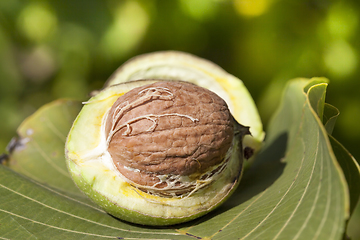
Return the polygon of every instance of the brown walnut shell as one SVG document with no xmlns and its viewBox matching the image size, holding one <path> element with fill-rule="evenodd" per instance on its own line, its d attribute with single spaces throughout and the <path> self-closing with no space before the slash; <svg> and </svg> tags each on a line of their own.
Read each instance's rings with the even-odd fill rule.
<svg viewBox="0 0 360 240">
<path fill-rule="evenodd" d="M 118 98 L 110 110 L 107 117 L 105 131 L 108 144 L 108 150 L 119 172 L 131 182 L 140 186 L 148 186 L 162 189 L 170 184 L 179 185 L 183 183 L 172 180 L 172 176 L 186 176 L 190 181 L 205 178 L 202 174 L 212 170 L 217 171 L 214 167 L 219 166 L 226 161 L 227 152 L 231 146 L 234 134 L 234 121 L 224 100 L 211 91 L 190 83 L 173 81 L 161 81 L 153 84 L 135 88 Z M 180 193 L 193 190 L 194 186 L 185 191 L 182 187 Z"/>
</svg>

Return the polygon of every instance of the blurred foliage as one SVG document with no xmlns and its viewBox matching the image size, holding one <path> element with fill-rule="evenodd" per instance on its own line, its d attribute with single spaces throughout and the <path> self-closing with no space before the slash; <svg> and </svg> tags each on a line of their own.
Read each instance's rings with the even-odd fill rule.
<svg viewBox="0 0 360 240">
<path fill-rule="evenodd" d="M 131 57 L 142 53 L 170 49 L 184 51 L 209 59 L 243 80 L 256 101 L 265 126 L 276 108 L 282 91 L 287 80 L 296 77 L 324 76 L 330 79 L 327 101 L 340 109 L 341 114 L 333 134 L 359 161 L 360 119 L 360 70 L 359 66 L 360 56 L 360 2 L 356 0 L 176 0 L 169 1 L 151 0 L 61 0 L 0 0 L 0 149 L 5 149 L 6 145 L 15 134 L 15 130 L 22 120 L 42 105 L 57 98 L 71 98 L 86 100 L 90 91 L 101 88 L 104 82 L 118 66 Z M 360 239 L 360 230 L 357 226 L 360 222 L 360 209 L 350 224 L 349 234 L 355 239 Z"/>
</svg>

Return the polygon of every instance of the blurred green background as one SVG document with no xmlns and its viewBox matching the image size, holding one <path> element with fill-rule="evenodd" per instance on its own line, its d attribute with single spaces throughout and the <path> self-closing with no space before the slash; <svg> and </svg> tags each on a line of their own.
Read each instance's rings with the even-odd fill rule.
<svg viewBox="0 0 360 240">
<path fill-rule="evenodd" d="M 323 76 L 331 79 L 326 101 L 339 108 L 341 113 L 333 134 L 355 157 L 360 160 L 360 83 L 359 79 L 360 75 L 360 1 L 356 0 L 166 0 L 57 0 L 0 0 L 0 150 L 0 154 L 15 134 L 17 126 L 28 116 L 44 104 L 59 98 L 71 98 L 86 100 L 90 91 L 101 88 L 104 82 L 118 66 L 128 59 L 139 54 L 160 50 L 177 50 L 189 52 L 213 61 L 229 72 L 243 80 L 257 103 L 265 128 L 267 123 L 277 106 L 284 86 L 289 78 Z M 349 235 L 354 239 L 360 239 L 360 208 L 350 223 Z"/>
</svg>

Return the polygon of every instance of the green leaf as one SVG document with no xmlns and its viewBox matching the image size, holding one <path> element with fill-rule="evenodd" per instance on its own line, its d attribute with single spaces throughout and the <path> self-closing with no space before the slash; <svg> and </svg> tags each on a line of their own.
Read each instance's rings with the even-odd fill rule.
<svg viewBox="0 0 360 240">
<path fill-rule="evenodd" d="M 72 198 L 59 192 L 51 191 L 35 181 L 30 181 L 9 169 L 0 165 L 0 218 L 1 222 L 0 231 L 0 235 L 2 239 L 112 239 L 132 239 L 132 235 L 138 238 L 151 239 L 167 239 L 176 237 L 180 235 L 179 239 L 183 239 L 180 234 L 170 230 L 166 230 L 148 229 L 127 224 L 113 218 L 101 210 Z"/>
<path fill-rule="evenodd" d="M 56 131 L 50 134 L 47 122 L 34 127 L 30 124 L 32 116 L 24 122 L 19 129 L 19 135 L 29 139 L 16 146 L 9 161 L 11 168 L 0 166 L 0 237 L 6 239 L 185 239 L 342 239 L 346 226 L 346 222 L 359 197 L 359 167 L 351 156 L 338 142 L 329 136 L 321 120 L 332 129 L 337 114 L 328 114 L 327 107 L 324 103 L 327 83 L 326 79 L 297 79 L 290 82 L 285 90 L 281 105 L 270 123 L 264 147 L 257 157 L 253 165 L 246 171 L 238 189 L 226 203 L 210 214 L 189 223 L 166 228 L 153 228 L 134 225 L 113 218 L 83 198 L 65 175 L 53 166 L 59 166 L 63 169 L 64 157 L 50 158 L 53 164 L 49 164 L 41 152 L 50 153 L 55 150 L 61 152 L 64 146 L 62 141 L 51 147 L 56 138 Z M 67 100 L 50 104 L 35 114 L 33 119 L 51 118 L 51 121 L 67 119 L 66 127 L 62 127 L 60 131 L 64 137 L 70 127 L 69 123 L 75 118 L 77 110 L 73 109 Z M 29 136 L 25 134 L 30 125 L 34 132 Z M 45 135 L 36 136 L 37 130 L 40 134 L 43 128 L 47 129 Z M 64 111 L 69 113 L 69 118 L 60 117 Z M 42 165 L 40 171 L 30 163 Z M 47 173 L 41 171 L 48 171 L 52 177 Z"/>
<path fill-rule="evenodd" d="M 308 97 L 310 105 L 317 114 L 321 121 L 323 121 L 324 114 L 325 108 L 325 103 L 326 91 L 328 84 L 329 81 L 325 78 L 313 78 L 309 80 L 307 84 L 304 88 L 304 93 L 308 94 Z M 311 96 L 309 93 L 311 89 Z M 317 86 L 314 89 L 313 86 Z"/>
<path fill-rule="evenodd" d="M 18 137 L 12 144 L 9 164 L 7 165 L 15 171 L 41 183 L 45 183 L 49 186 L 67 192 L 79 194 L 79 190 L 75 186 L 68 172 L 64 159 L 64 146 L 67 134 L 71 127 L 73 121 L 80 110 L 81 106 L 80 102 L 68 100 L 57 100 L 42 107 L 35 113 L 26 119 L 17 130 Z"/>
<path fill-rule="evenodd" d="M 343 171 L 349 188 L 350 200 L 350 213 L 353 213 L 360 196 L 360 174 L 359 176 L 360 169 L 359 165 L 355 159 L 344 147 L 344 146 L 331 136 L 329 136 L 330 141 L 334 152 L 337 159 Z"/>
<path fill-rule="evenodd" d="M 332 134 L 333 129 L 334 129 L 337 118 L 339 115 L 340 114 L 338 109 L 335 107 L 329 104 L 325 103 L 324 110 L 323 123 L 328 133 L 328 134 Z"/>
</svg>

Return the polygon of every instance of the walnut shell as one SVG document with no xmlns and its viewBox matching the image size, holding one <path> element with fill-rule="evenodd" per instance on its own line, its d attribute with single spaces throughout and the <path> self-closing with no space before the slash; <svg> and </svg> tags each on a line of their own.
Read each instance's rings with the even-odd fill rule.
<svg viewBox="0 0 360 240">
<path fill-rule="evenodd" d="M 234 133 L 234 121 L 224 100 L 211 91 L 187 82 L 164 81 L 133 89 L 117 99 L 108 114 L 106 124 L 106 134 L 109 144 L 108 150 L 117 168 L 124 177 L 139 186 L 153 186 L 161 189 L 164 196 L 170 178 L 177 175 L 188 176 L 194 181 L 210 169 L 225 161 L 227 153 L 231 145 Z M 182 194 L 186 193 L 180 181 L 172 182 Z M 187 186 L 187 191 L 192 191 L 196 186 Z M 169 192 L 176 192 L 173 186 Z"/>
</svg>

